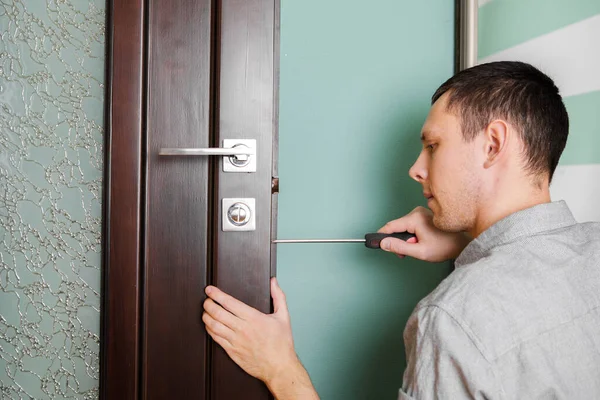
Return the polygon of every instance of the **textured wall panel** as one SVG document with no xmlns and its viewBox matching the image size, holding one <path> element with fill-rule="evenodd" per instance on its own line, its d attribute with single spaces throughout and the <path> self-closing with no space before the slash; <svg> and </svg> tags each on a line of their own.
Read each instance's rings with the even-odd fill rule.
<svg viewBox="0 0 600 400">
<path fill-rule="evenodd" d="M 38 399 L 59 398 L 93 399 L 98 397 L 101 208 L 103 121 L 105 4 L 103 0 L 46 0 L 1 0 L 0 8 L 0 399 L 34 398 Z"/>
</svg>

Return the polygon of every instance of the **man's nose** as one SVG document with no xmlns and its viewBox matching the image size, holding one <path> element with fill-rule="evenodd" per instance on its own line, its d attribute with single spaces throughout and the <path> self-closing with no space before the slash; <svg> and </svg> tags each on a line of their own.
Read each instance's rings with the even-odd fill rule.
<svg viewBox="0 0 600 400">
<path fill-rule="evenodd" d="M 428 175 L 427 172 L 426 164 L 423 159 L 423 155 L 422 152 L 418 158 L 410 169 L 409 172 L 409 176 L 413 179 L 420 183 L 426 180 Z"/>
</svg>

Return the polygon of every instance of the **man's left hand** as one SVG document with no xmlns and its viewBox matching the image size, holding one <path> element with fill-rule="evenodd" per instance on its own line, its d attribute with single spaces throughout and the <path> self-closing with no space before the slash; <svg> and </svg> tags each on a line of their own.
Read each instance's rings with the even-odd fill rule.
<svg viewBox="0 0 600 400">
<path fill-rule="evenodd" d="M 293 368 L 299 364 L 294 348 L 290 319 L 286 302 L 285 295 L 277 283 L 276 278 L 271 278 L 271 292 L 273 300 L 274 314 L 264 314 L 227 294 L 213 286 L 208 286 L 205 291 L 208 296 L 204 303 L 204 312 L 202 318 L 206 326 L 207 331 L 218 344 L 223 347 L 232 360 L 248 373 L 268 384 L 283 371 Z"/>
</svg>

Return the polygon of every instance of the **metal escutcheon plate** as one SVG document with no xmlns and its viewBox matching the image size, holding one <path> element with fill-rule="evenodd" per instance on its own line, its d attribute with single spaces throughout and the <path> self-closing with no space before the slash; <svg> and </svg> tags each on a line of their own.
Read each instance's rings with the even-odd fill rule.
<svg viewBox="0 0 600 400">
<path fill-rule="evenodd" d="M 222 198 L 222 231 L 252 231 L 256 230 L 256 215 L 255 198 Z"/>
<path fill-rule="evenodd" d="M 256 162 L 257 158 L 256 139 L 223 139 L 223 148 L 233 148 L 246 147 L 254 150 L 254 154 L 247 156 L 227 156 L 223 157 L 223 172 L 256 172 Z"/>
</svg>

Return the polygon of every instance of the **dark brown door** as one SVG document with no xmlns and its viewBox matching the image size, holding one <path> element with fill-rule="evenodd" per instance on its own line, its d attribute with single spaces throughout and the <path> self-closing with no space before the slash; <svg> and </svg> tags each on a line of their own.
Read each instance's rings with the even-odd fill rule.
<svg viewBox="0 0 600 400">
<path fill-rule="evenodd" d="M 211 195 L 210 159 L 206 157 L 159 157 L 160 148 L 205 148 L 211 146 L 211 85 L 212 4 L 210 0 L 180 1 L 149 0 L 147 67 L 147 159 L 145 261 L 142 350 L 144 363 L 143 378 L 144 397 L 149 399 L 190 398 L 206 392 L 207 380 L 206 370 L 211 368 L 205 332 L 199 320 L 203 295 L 202 288 L 207 285 L 209 260 L 209 234 Z"/>
<path fill-rule="evenodd" d="M 276 135 L 276 83 L 278 5 L 275 0 L 152 0 L 140 1 L 114 0 L 111 9 L 112 40 L 109 77 L 108 149 L 106 195 L 106 238 L 102 369 L 101 390 L 104 398 L 181 399 L 269 399 L 269 394 L 263 384 L 247 375 L 231 361 L 221 348 L 210 341 L 201 320 L 204 286 L 214 284 L 264 313 L 270 311 L 269 279 L 272 274 L 271 234 L 274 203 L 271 192 L 272 178 L 275 174 L 273 159 Z M 225 139 L 234 141 L 255 140 L 255 154 L 249 156 L 256 163 L 255 172 L 224 171 L 225 158 L 221 156 L 174 155 L 164 149 L 194 149 L 223 148 Z M 248 231 L 226 231 L 222 221 L 224 199 L 247 199 L 255 229 Z"/>
</svg>

